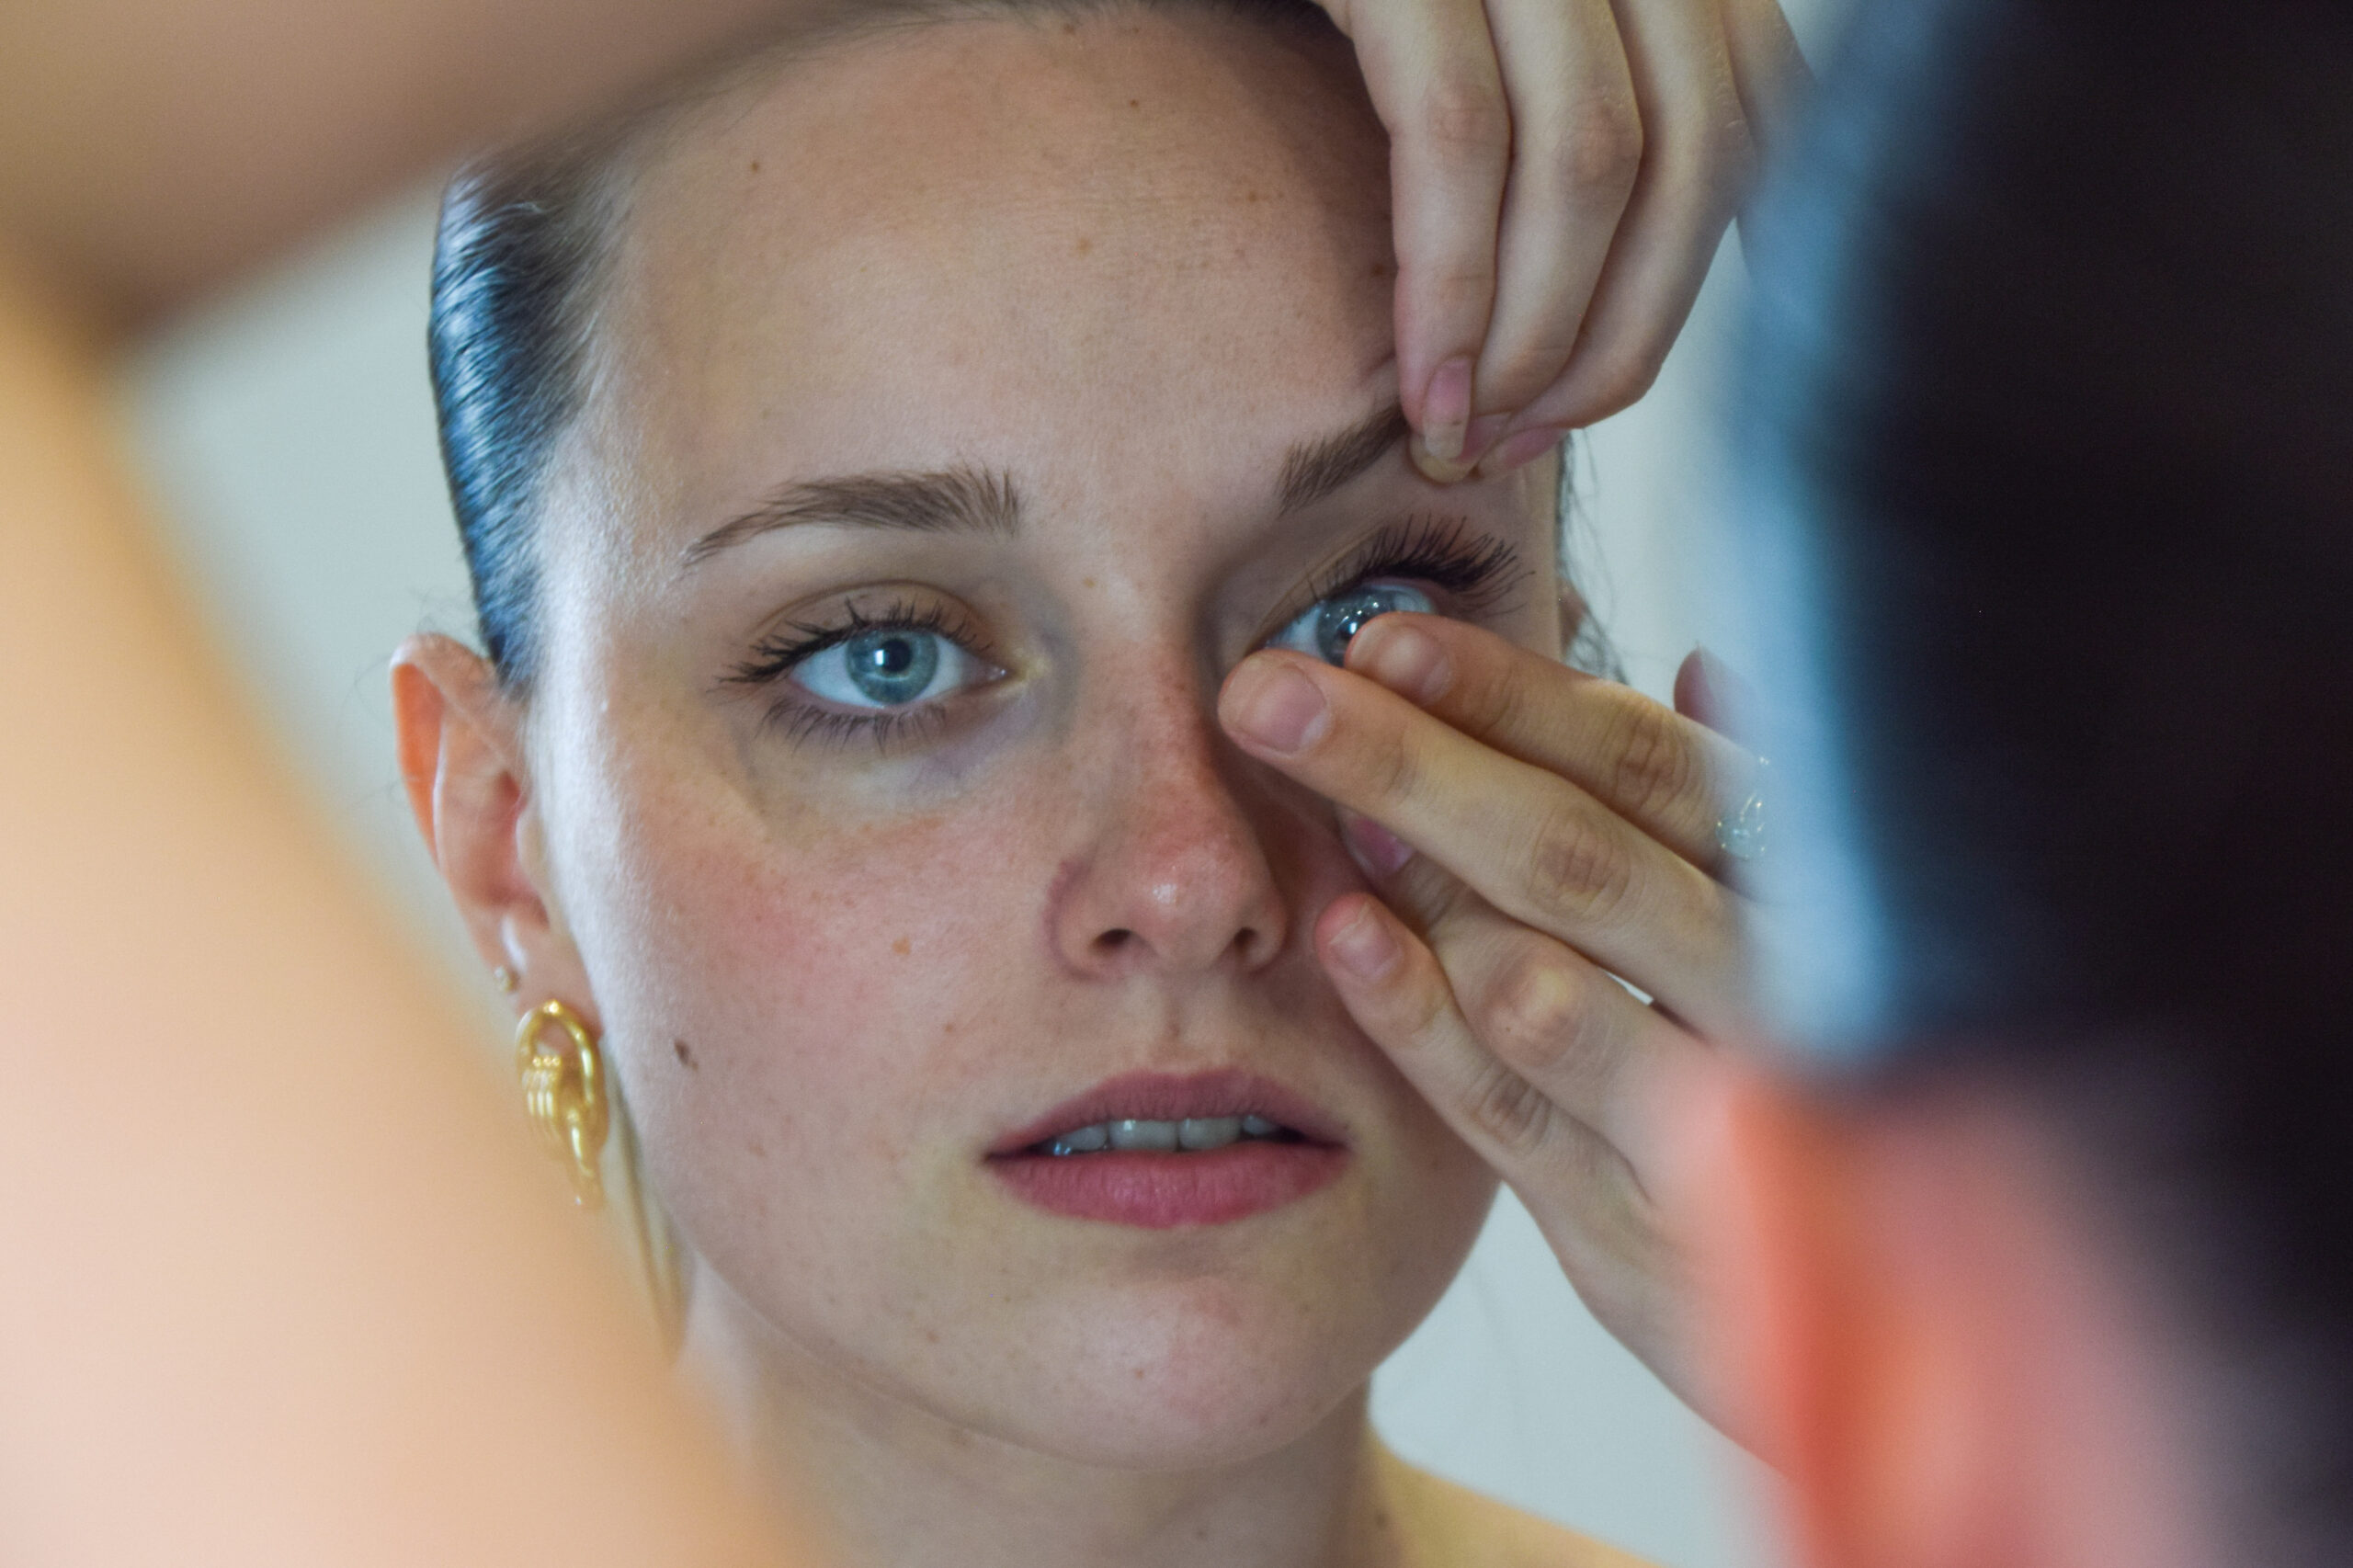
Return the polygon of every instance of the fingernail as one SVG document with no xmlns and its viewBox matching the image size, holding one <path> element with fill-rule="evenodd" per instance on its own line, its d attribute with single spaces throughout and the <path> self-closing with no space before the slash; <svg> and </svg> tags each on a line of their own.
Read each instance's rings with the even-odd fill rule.
<svg viewBox="0 0 2353 1568">
<path fill-rule="evenodd" d="M 1505 438 L 1479 461 L 1478 470 L 1482 477 L 1495 477 L 1514 470 L 1556 448 L 1570 433 L 1563 427 L 1539 426 L 1520 431 Z"/>
<path fill-rule="evenodd" d="M 1433 373 L 1426 388 L 1422 407 L 1421 433 L 1424 444 L 1433 458 L 1449 464 L 1462 460 L 1465 426 L 1470 415 L 1473 362 L 1468 356 L 1458 356 L 1444 362 Z"/>
<path fill-rule="evenodd" d="M 1475 466 L 1493 446 L 1505 435 L 1516 415 L 1507 413 L 1482 415 L 1469 421 L 1464 434 L 1461 460 L 1467 465 Z"/>
<path fill-rule="evenodd" d="M 1368 907 L 1360 907 L 1355 918 L 1330 935 L 1325 945 L 1335 961 L 1362 982 L 1376 982 L 1387 974 L 1394 966 L 1402 951 L 1379 917 Z"/>
<path fill-rule="evenodd" d="M 1415 851 L 1379 822 L 1352 813 L 1346 813 L 1342 825 L 1343 840 L 1352 858 L 1372 881 L 1379 881 L 1393 874 L 1413 858 Z"/>
<path fill-rule="evenodd" d="M 1263 658 L 1245 663 L 1230 680 L 1220 710 L 1231 732 L 1260 749 L 1282 755 L 1295 754 L 1319 742 L 1330 727 L 1330 713 L 1322 693 L 1314 683 L 1288 663 Z"/>
<path fill-rule="evenodd" d="M 1392 623 L 1378 619 L 1349 647 L 1348 667 L 1425 706 L 1442 697 L 1452 682 L 1451 660 L 1438 640 L 1408 623 Z"/>
<path fill-rule="evenodd" d="M 1441 459 L 1432 452 L 1420 434 L 1415 433 L 1408 443 L 1409 454 L 1415 466 L 1427 479 L 1437 484 L 1449 485 L 1461 482 L 1471 474 L 1472 465 L 1455 459 Z"/>
</svg>

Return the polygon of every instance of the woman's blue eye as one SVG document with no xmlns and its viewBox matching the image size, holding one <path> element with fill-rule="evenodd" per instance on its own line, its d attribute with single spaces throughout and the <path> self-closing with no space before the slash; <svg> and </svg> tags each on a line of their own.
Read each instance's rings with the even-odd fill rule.
<svg viewBox="0 0 2353 1568">
<path fill-rule="evenodd" d="M 1379 615 L 1393 612 L 1436 613 L 1436 606 L 1430 595 L 1420 588 L 1393 581 L 1364 583 L 1318 600 L 1269 640 L 1267 646 L 1307 653 L 1336 665 L 1343 664 L 1347 647 L 1362 626 Z"/>
<path fill-rule="evenodd" d="M 866 710 L 897 708 L 941 698 L 989 676 L 989 667 L 952 640 L 938 631 L 908 627 L 881 627 L 859 631 L 798 662 L 790 678 L 816 696 L 847 708 Z"/>
</svg>

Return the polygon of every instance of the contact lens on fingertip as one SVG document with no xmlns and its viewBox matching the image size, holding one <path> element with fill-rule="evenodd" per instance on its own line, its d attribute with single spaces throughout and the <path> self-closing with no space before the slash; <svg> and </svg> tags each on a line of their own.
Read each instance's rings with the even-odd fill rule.
<svg viewBox="0 0 2353 1568">
<path fill-rule="evenodd" d="M 1343 663 L 1347 646 L 1366 623 L 1382 614 L 1403 611 L 1431 613 L 1435 607 L 1428 595 L 1408 585 L 1366 585 L 1326 599 L 1317 610 L 1316 639 L 1322 656 L 1335 666 Z"/>
<path fill-rule="evenodd" d="M 1400 583 L 1368 583 L 1324 597 L 1297 617 L 1267 644 L 1313 654 L 1335 665 L 1343 665 L 1348 645 L 1366 623 L 1381 615 L 1398 611 L 1434 613 L 1437 606 L 1429 594 L 1419 588 Z"/>
</svg>

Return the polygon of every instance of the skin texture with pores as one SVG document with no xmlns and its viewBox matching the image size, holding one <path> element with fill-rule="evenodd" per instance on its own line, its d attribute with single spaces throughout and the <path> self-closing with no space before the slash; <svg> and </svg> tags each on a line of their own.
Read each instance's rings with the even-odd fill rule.
<svg viewBox="0 0 2353 1568">
<path fill-rule="evenodd" d="M 1277 502 L 1288 454 L 1378 420 L 1396 401 L 1385 146 L 1345 48 L 1221 17 L 1108 14 L 1079 21 L 965 20 L 823 46 L 676 117 L 642 148 L 594 338 L 591 400 L 554 466 L 541 537 L 545 660 L 527 701 L 499 693 L 473 656 L 443 642 L 409 655 L 473 727 L 436 822 L 443 866 L 485 952 L 594 1018 L 625 1091 L 652 1180 L 697 1258 L 687 1346 L 756 1452 L 801 1466 L 852 1555 L 895 1562 L 1198 1560 L 1205 1543 L 1229 1562 L 1603 1560 L 1602 1550 L 1415 1476 L 1369 1444 L 1364 1384 L 1450 1281 L 1493 1198 L 1494 1177 L 1348 1021 L 1311 947 L 1316 914 L 1363 883 L 1324 801 L 1236 750 L 1212 716 L 1223 674 L 1312 606 L 1336 565 L 1381 533 L 1506 551 L 1490 589 L 1434 601 L 1530 649 L 1559 650 L 1551 463 L 1440 491 L 1392 444 L 1340 487 L 1286 512 Z M 1347 1150 L 1338 1176 L 1301 1198 L 1226 1223 L 1151 1229 L 1048 1213 L 1021 1201 L 989 1166 L 1006 1134 L 1109 1077 L 1229 1069 L 1259 1074 L 1313 1106 Z M 851 616 L 934 626 L 971 649 L 971 684 L 879 732 L 783 675 L 742 680 L 767 640 Z M 806 521 L 695 548 L 778 494 L 848 474 L 1001 474 L 1020 506 L 1016 527 L 926 532 Z"/>
</svg>

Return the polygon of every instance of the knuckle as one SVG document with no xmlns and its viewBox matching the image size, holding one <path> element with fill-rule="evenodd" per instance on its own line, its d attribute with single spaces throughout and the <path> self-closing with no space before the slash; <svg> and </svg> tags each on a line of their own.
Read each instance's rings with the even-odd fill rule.
<svg viewBox="0 0 2353 1568">
<path fill-rule="evenodd" d="M 1638 402 L 1653 387 L 1663 365 L 1664 345 L 1654 350 L 1646 345 L 1641 351 L 1616 355 L 1586 371 L 1585 394 L 1580 406 L 1579 418 L 1586 424 L 1621 411 Z"/>
<path fill-rule="evenodd" d="M 1535 908 L 1545 916 L 1578 924 L 1603 922 L 1628 901 L 1635 877 L 1631 857 L 1589 811 L 1572 801 L 1553 809 L 1538 829 L 1529 860 L 1529 892 Z"/>
<path fill-rule="evenodd" d="M 1548 1097 L 1515 1071 L 1498 1062 L 1483 1065 L 1463 1100 L 1464 1114 L 1478 1132 L 1509 1158 L 1525 1158 L 1548 1142 L 1557 1111 Z"/>
<path fill-rule="evenodd" d="M 1426 766 L 1409 727 L 1396 732 L 1392 743 L 1373 748 L 1368 759 L 1364 781 L 1370 800 L 1385 806 L 1414 800 L 1421 792 Z M 1377 809 L 1369 813 L 1378 818 L 1381 812 Z"/>
<path fill-rule="evenodd" d="M 1659 816 L 1699 788 L 1699 766 L 1695 749 L 1687 744 L 1674 717 L 1665 709 L 1643 699 L 1624 703 L 1615 722 L 1609 747 L 1613 758 L 1609 777 L 1610 799 L 1630 813 Z"/>
<path fill-rule="evenodd" d="M 1491 303 L 1495 277 L 1492 269 L 1467 258 L 1422 269 L 1414 279 L 1415 290 L 1445 316 L 1483 317 Z"/>
<path fill-rule="evenodd" d="M 1472 733 L 1488 736 L 1513 735 L 1530 733 L 1526 727 L 1538 716 L 1530 711 L 1532 697 L 1530 684 L 1518 677 L 1518 672 L 1508 665 L 1483 672 L 1464 703 Z"/>
<path fill-rule="evenodd" d="M 1566 120 L 1540 151 L 1561 170 L 1572 198 L 1587 201 L 1621 202 L 1636 182 L 1645 152 L 1645 133 L 1638 107 L 1630 94 L 1600 94 Z"/>
<path fill-rule="evenodd" d="M 1549 953 L 1531 946 L 1503 965 L 1482 991 L 1476 1014 L 1479 1035 L 1500 1059 L 1528 1074 L 1549 1074 L 1579 1056 L 1592 1020 L 1592 996 L 1584 978 Z"/>
<path fill-rule="evenodd" d="M 1736 110 L 1714 118 L 1706 135 L 1705 147 L 1710 188 L 1719 206 L 1727 209 L 1736 204 L 1755 181 L 1761 164 L 1753 128 L 1745 114 Z"/>
<path fill-rule="evenodd" d="M 1453 74 L 1439 77 L 1431 84 L 1422 99 L 1418 119 L 1423 137 L 1437 157 L 1451 162 L 1469 161 L 1501 162 L 1511 136 L 1510 115 L 1498 85 L 1472 75 Z"/>
<path fill-rule="evenodd" d="M 1395 875 L 1383 899 L 1396 915 L 1419 935 L 1432 939 L 1471 912 L 1473 895 L 1467 885 L 1426 856 L 1417 856 Z"/>
</svg>

